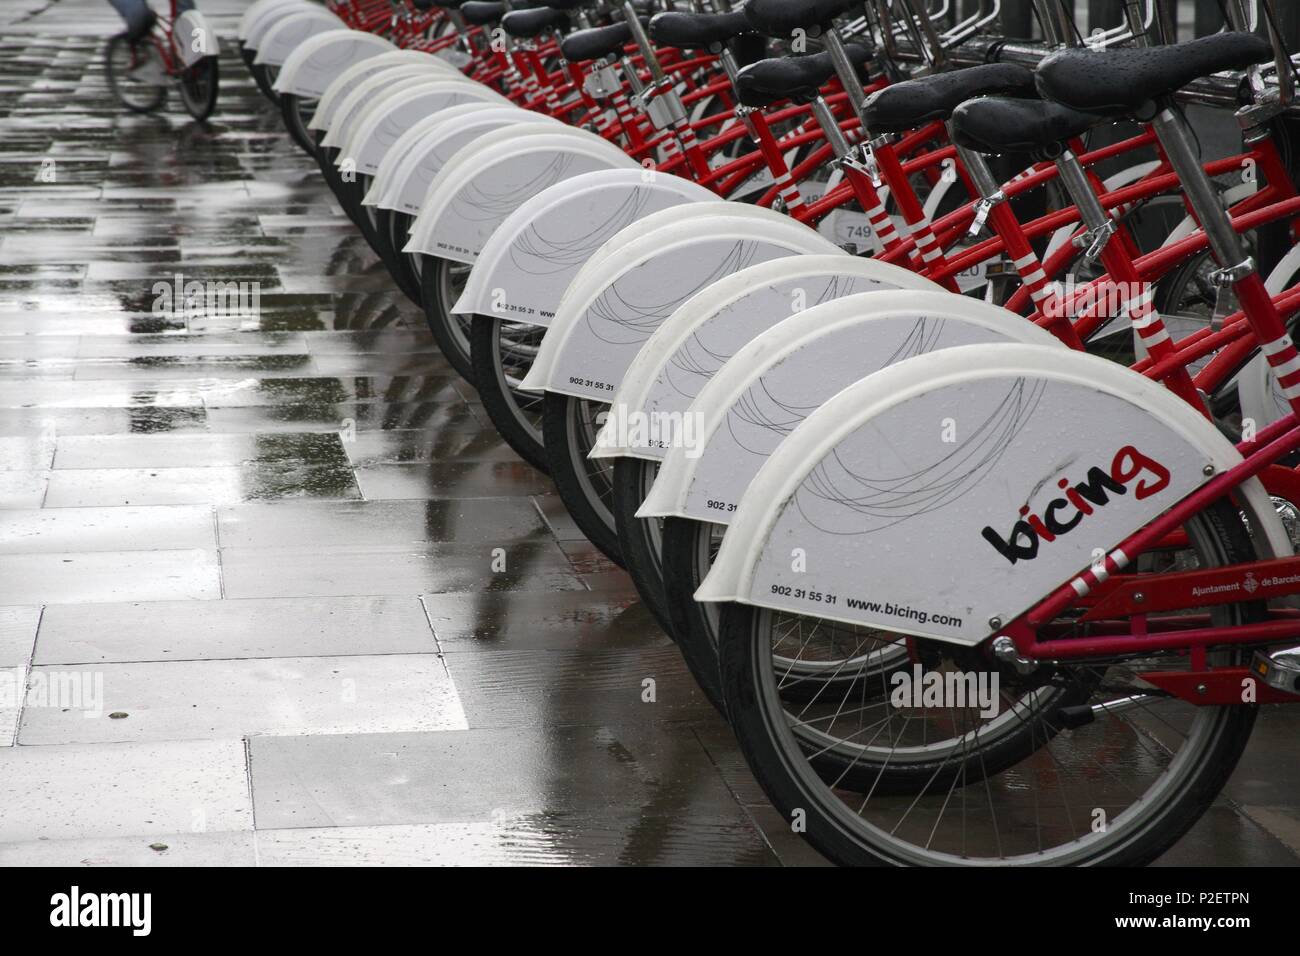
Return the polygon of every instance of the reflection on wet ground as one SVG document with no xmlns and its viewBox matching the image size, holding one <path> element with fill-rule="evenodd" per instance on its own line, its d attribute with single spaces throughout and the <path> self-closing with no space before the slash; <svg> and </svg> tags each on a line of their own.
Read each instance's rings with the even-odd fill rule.
<svg viewBox="0 0 1300 956">
<path fill-rule="evenodd" d="M 95 707 L 16 706 L 0 697 L 0 863 L 342 863 L 363 862 L 815 864 L 819 860 L 765 801 L 730 739 L 622 574 L 580 536 L 544 477 L 510 453 L 385 273 L 227 48 L 218 116 L 204 128 L 171 111 L 152 117 L 123 116 L 107 97 L 97 54 L 115 16 L 102 0 L 9 0 L 0 25 L 0 509 L 0 676 L 17 668 L 103 688 Z M 1267 713 L 1225 799 L 1167 858 L 1167 862 L 1293 863 L 1300 844 L 1294 768 L 1275 757 L 1293 751 L 1294 717 Z M 258 282 L 257 308 L 218 315 L 159 307 L 155 283 L 175 283 L 183 280 Z M 242 2 L 203 0 L 206 14 L 228 38 Z"/>
</svg>

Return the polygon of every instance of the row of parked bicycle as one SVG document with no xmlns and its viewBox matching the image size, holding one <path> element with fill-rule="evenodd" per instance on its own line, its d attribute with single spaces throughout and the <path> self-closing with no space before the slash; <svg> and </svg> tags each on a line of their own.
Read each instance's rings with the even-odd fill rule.
<svg viewBox="0 0 1300 956">
<path fill-rule="evenodd" d="M 1230 0 L 1233 30 L 1185 43 L 1162 43 L 1156 0 L 1128 2 L 1130 26 L 1088 46 L 1066 31 L 1058 0 L 1038 0 L 1060 48 L 1033 69 L 1005 62 L 938 70 L 950 52 L 992 22 L 983 7 L 962 23 L 917 1 L 752 0 L 656 11 L 653 4 L 580 0 L 529 3 L 257 0 L 240 23 L 241 51 L 255 78 L 401 289 L 423 309 L 437 342 L 519 456 L 548 472 L 579 528 L 629 574 L 709 697 L 729 720 L 754 774 L 794 828 L 835 862 L 910 864 L 1138 864 L 1164 853 L 1213 802 L 1245 748 L 1261 705 L 1300 701 L 1300 562 L 1292 545 L 1300 493 L 1300 359 L 1287 330 L 1300 305 L 1300 204 L 1282 123 L 1294 78 L 1271 5 Z M 1242 147 L 1205 162 L 1175 93 L 1212 74 L 1240 82 Z M 895 55 L 906 36 L 926 55 L 919 66 Z"/>
</svg>

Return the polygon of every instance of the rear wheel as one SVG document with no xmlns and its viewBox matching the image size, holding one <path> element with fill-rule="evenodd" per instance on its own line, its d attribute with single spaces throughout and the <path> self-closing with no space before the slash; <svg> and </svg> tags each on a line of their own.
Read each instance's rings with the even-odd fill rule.
<svg viewBox="0 0 1300 956">
<path fill-rule="evenodd" d="M 285 93 L 280 96 L 281 114 L 287 130 L 295 143 L 309 155 L 314 156 L 316 149 L 315 137 L 307 125 L 317 106 L 318 100 L 303 97 L 296 94 Z"/>
<path fill-rule="evenodd" d="M 339 206 L 354 224 L 360 225 L 357 221 L 357 215 L 353 203 L 348 200 L 350 185 L 335 164 L 338 151 L 332 147 L 322 147 L 318 145 L 316 156 L 317 162 L 322 172 L 323 177 L 339 202 Z"/>
<path fill-rule="evenodd" d="M 544 398 L 543 433 L 550 474 L 562 499 L 578 527 L 604 554 L 621 567 L 625 567 L 613 513 L 613 472 L 609 459 L 590 459 L 587 454 L 594 448 L 601 416 L 609 410 L 605 404 L 549 391 Z"/>
<path fill-rule="evenodd" d="M 395 257 L 392 267 L 399 285 L 415 305 L 423 308 L 423 297 L 421 273 L 421 256 L 417 253 L 409 253 L 404 251 L 414 219 L 409 213 L 390 209 L 388 217 L 389 242 L 394 251 Z"/>
<path fill-rule="evenodd" d="M 180 90 L 183 103 L 188 113 L 197 121 L 201 122 L 207 119 L 215 110 L 219 89 L 219 77 L 218 58 L 214 56 L 204 56 L 193 65 L 183 70 L 180 76 Z"/>
<path fill-rule="evenodd" d="M 973 708 L 875 702 L 859 709 L 856 700 L 823 702 L 820 712 L 790 706 L 782 696 L 772 654 L 773 642 L 793 614 L 731 603 L 722 609 L 721 673 L 728 714 L 750 767 L 780 812 L 801 818 L 808 840 L 831 859 L 842 864 L 947 865 L 1139 865 L 1154 859 L 1185 833 L 1215 798 L 1245 747 L 1256 716 L 1255 705 L 1196 707 L 1157 691 L 1141 674 L 1188 669 L 1187 658 L 1173 653 L 1090 664 L 1040 664 L 1035 672 L 1039 686 L 987 721 Z M 1186 525 L 1190 545 L 1175 553 L 1143 556 L 1160 562 L 1148 570 L 1219 566 L 1250 560 L 1254 552 L 1240 516 L 1229 504 L 1219 503 Z M 1258 602 L 1205 609 L 1218 627 L 1262 618 Z M 837 750 L 843 759 L 857 750 L 850 765 L 857 779 L 829 775 L 821 758 Z M 1245 658 L 1238 651 L 1212 653 L 1210 665 L 1230 664 Z M 938 650 L 958 658 L 978 651 L 945 645 Z M 876 786 L 870 782 L 891 777 L 906 787 Z M 1054 687 L 1067 697 L 1042 698 Z M 1180 622 L 1150 620 L 1176 629 Z M 984 736 L 1001 727 L 992 742 Z M 826 741 L 810 750 L 816 736 Z"/>
<path fill-rule="evenodd" d="M 158 109 L 166 98 L 166 73 L 161 53 L 151 36 L 131 45 L 124 33 L 111 38 L 106 49 L 105 62 L 108 84 L 114 96 L 123 107 L 135 113 L 149 113 Z"/>
<path fill-rule="evenodd" d="M 670 637 L 676 639 L 665 596 L 662 560 L 663 536 L 663 518 L 637 518 L 636 512 L 650 491 L 659 470 L 659 462 L 639 458 L 621 457 L 613 462 L 613 507 L 621 553 L 638 592 L 644 602 L 660 625 Z"/>
<path fill-rule="evenodd" d="M 665 602 L 673 635 L 688 667 L 707 698 L 725 715 L 725 706 L 721 685 L 717 639 L 720 612 L 717 604 L 695 601 L 694 593 L 709 571 L 720 545 L 726 527 L 679 517 L 670 517 L 663 520 L 662 543 L 662 568 Z"/>
<path fill-rule="evenodd" d="M 475 375 L 470 352 L 470 339 L 472 316 L 455 314 L 451 311 L 463 292 L 471 269 L 470 265 L 436 257 L 424 257 L 421 268 L 421 298 L 428 326 L 444 356 L 462 377 L 473 384 Z"/>
<path fill-rule="evenodd" d="M 281 96 L 274 90 L 273 85 L 278 75 L 278 67 L 272 65 L 255 63 L 249 68 L 260 91 L 272 102 L 278 104 Z"/>
<path fill-rule="evenodd" d="M 506 443 L 528 463 L 545 472 L 549 467 L 544 446 L 542 426 L 544 395 L 517 391 L 535 358 L 546 328 L 507 321 L 497 317 L 475 316 L 471 326 L 471 353 L 475 385 L 486 412 Z"/>
<path fill-rule="evenodd" d="M 694 595 L 711 569 L 727 526 L 672 516 L 663 521 L 660 564 L 662 574 L 665 608 L 682 655 L 703 691 L 720 709 L 724 709 L 719 673 L 719 607 L 715 604 L 695 601 Z M 802 628 L 796 623 L 773 634 L 772 653 L 782 699 L 789 703 L 836 699 L 861 693 L 866 674 L 889 673 L 907 657 L 903 647 L 880 641 L 878 632 L 831 626 Z"/>
<path fill-rule="evenodd" d="M 398 214 L 392 210 L 376 206 L 367 207 L 375 229 L 375 238 L 378 246 L 377 251 L 393 279 L 401 291 L 416 305 L 421 305 L 422 301 L 418 286 L 412 286 L 404 255 L 394 245 L 393 217 Z"/>
</svg>

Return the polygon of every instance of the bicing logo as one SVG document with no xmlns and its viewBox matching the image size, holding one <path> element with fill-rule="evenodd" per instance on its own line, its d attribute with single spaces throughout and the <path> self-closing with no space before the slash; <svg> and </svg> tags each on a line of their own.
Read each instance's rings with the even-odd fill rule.
<svg viewBox="0 0 1300 956">
<path fill-rule="evenodd" d="M 1165 466 L 1129 445 L 1116 452 L 1108 470 L 1098 465 L 1089 469 L 1084 480 L 1073 484 L 1066 477 L 1057 481 L 1064 494 L 1049 501 L 1041 515 L 1032 512 L 1027 504 L 1020 509 L 1020 515 L 1006 540 L 993 527 L 985 527 L 981 533 L 991 546 L 1013 565 L 1020 561 L 1032 561 L 1038 556 L 1040 547 L 1070 533 L 1114 497 L 1126 496 L 1131 486 L 1138 501 L 1163 491 L 1170 483 L 1171 474 Z"/>
</svg>

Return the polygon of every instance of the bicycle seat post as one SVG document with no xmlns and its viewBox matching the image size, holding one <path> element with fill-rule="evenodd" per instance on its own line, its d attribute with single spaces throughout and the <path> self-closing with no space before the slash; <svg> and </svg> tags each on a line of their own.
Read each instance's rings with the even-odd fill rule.
<svg viewBox="0 0 1300 956">
<path fill-rule="evenodd" d="M 1254 266 L 1221 204 L 1216 190 L 1201 164 L 1187 120 L 1172 100 L 1157 104 L 1152 125 L 1173 169 L 1181 182 L 1189 202 L 1207 236 L 1212 251 L 1223 271 L 1217 274 L 1221 280 L 1253 272 Z"/>
<path fill-rule="evenodd" d="M 848 96 L 851 107 L 865 132 L 867 128 L 863 109 L 866 93 L 858 77 L 856 69 L 850 59 L 842 39 L 833 27 L 828 27 L 824 32 L 823 43 L 834 64 L 836 75 Z"/>
<path fill-rule="evenodd" d="M 994 207 L 1006 201 L 1007 197 L 984 156 L 976 150 L 954 143 L 958 159 L 967 173 L 979 197 L 969 234 L 973 238 L 983 229 Z M 948 124 L 951 138 L 951 124 Z"/>
<path fill-rule="evenodd" d="M 1221 203 L 1211 180 L 1201 164 L 1187 120 L 1170 96 L 1157 103 L 1152 125 L 1171 165 L 1179 179 L 1194 213 L 1206 235 L 1211 250 L 1220 267 L 1211 277 L 1217 286 L 1232 286 L 1269 362 L 1282 394 L 1295 414 L 1300 415 L 1300 381 L 1292 381 L 1300 370 L 1300 359 L 1279 313 L 1264 285 L 1254 260 L 1247 253 L 1243 243 Z"/>
<path fill-rule="evenodd" d="M 639 17 L 631 0 L 626 0 L 622 5 L 623 14 L 631 32 L 632 37 L 643 57 L 647 68 L 651 75 L 651 88 L 659 88 L 670 81 L 659 60 L 652 43 Z"/>
</svg>

